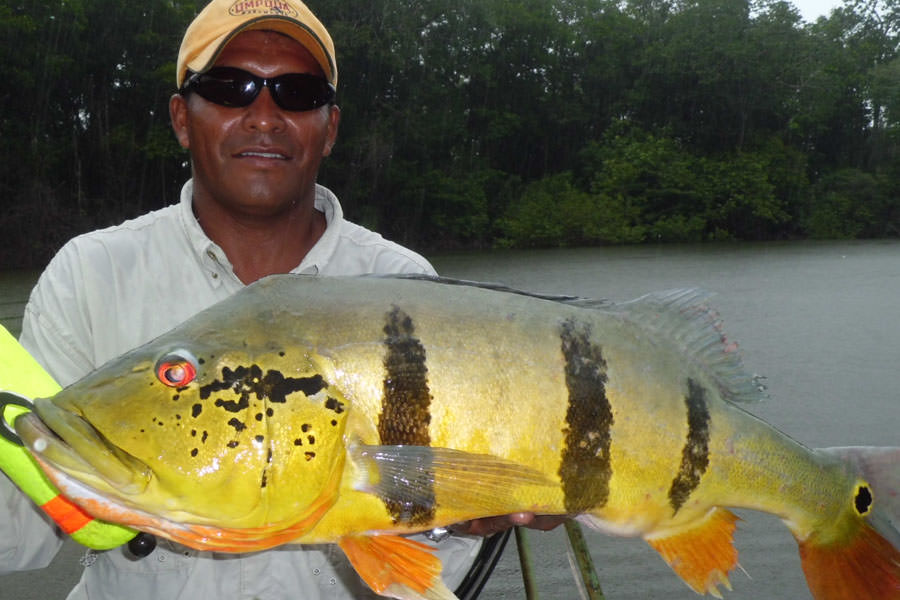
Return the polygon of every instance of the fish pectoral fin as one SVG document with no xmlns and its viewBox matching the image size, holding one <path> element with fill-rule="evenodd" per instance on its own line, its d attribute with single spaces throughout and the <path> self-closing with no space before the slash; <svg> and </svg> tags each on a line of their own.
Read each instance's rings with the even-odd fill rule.
<svg viewBox="0 0 900 600">
<path fill-rule="evenodd" d="M 338 543 L 359 575 L 367 585 L 380 595 L 403 600 L 457 600 L 456 596 L 446 587 L 441 578 L 442 564 L 431 546 L 403 537 L 392 535 L 375 535 L 371 536 L 347 536 L 340 539 Z"/>
<path fill-rule="evenodd" d="M 559 487 L 543 473 L 534 468 L 491 455 L 471 453 L 447 448 L 402 445 L 386 446 L 357 444 L 350 447 L 351 458 L 358 469 L 358 478 L 353 488 L 405 505 L 434 508 L 443 502 L 451 503 L 456 512 L 470 514 L 474 517 L 498 515 L 521 510 L 513 499 L 516 491 L 525 488 L 546 487 Z"/>
<path fill-rule="evenodd" d="M 645 536 L 646 541 L 660 554 L 665 561 L 686 584 L 699 594 L 708 594 L 722 598 L 717 586 L 721 585 L 731 590 L 728 574 L 737 564 L 738 554 L 733 544 L 733 535 L 738 517 L 729 511 L 721 508 L 713 508 L 701 521 L 671 533 L 667 532 Z"/>
</svg>

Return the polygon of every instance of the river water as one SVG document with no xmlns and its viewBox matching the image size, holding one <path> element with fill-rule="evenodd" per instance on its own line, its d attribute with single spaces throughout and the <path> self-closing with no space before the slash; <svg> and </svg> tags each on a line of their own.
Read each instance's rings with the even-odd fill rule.
<svg viewBox="0 0 900 600">
<path fill-rule="evenodd" d="M 764 376 L 772 398 L 748 409 L 796 439 L 815 447 L 854 445 L 900 445 L 900 371 L 900 242 L 829 242 L 682 246 L 650 246 L 447 254 L 430 257 L 443 276 L 498 282 L 526 290 L 628 300 L 648 292 L 696 286 L 714 294 L 711 302 L 723 316 L 726 333 L 740 344 L 747 369 Z M 742 519 L 735 539 L 742 568 L 731 574 L 733 589 L 725 598 L 809 600 L 794 540 L 776 517 L 738 510 Z M 585 531 L 605 595 L 610 600 L 697 599 L 644 542 Z M 580 597 L 570 570 L 564 531 L 560 528 L 549 533 L 527 532 L 541 598 L 566 599 Z M 0 599 L 61 599 L 77 577 L 78 550 L 68 545 L 51 568 L 36 578 L 33 573 L 0 577 Z M 511 542 L 481 597 L 485 600 L 502 600 L 525 597 L 515 546 Z M 0 309 L 24 300 L 21 273 L 16 280 L 0 276 Z M 16 328 L 17 322 L 4 313 L 5 322 Z"/>
</svg>

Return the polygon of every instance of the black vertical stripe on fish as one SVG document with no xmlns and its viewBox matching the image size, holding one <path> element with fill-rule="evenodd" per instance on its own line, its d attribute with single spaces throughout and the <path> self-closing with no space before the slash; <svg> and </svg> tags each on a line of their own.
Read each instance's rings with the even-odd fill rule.
<svg viewBox="0 0 900 600">
<path fill-rule="evenodd" d="M 414 324 L 410 316 L 396 306 L 388 313 L 384 331 L 384 341 L 387 351 L 384 359 L 385 371 L 383 390 L 382 410 L 378 420 L 378 432 L 382 445 L 407 445 L 426 446 L 430 445 L 429 427 L 431 419 L 430 407 L 432 398 L 428 383 L 425 348 L 415 334 Z M 424 495 L 430 499 L 430 503 L 416 503 L 394 498 L 382 498 L 395 521 L 419 525 L 431 522 L 435 514 L 433 485 Z M 424 478 L 433 483 L 433 476 Z"/>
<path fill-rule="evenodd" d="M 670 504 L 676 513 L 681 508 L 698 485 L 709 464 L 710 416 L 706 400 L 706 389 L 692 379 L 688 379 L 688 391 L 685 400 L 687 410 L 688 430 L 687 439 L 682 452 L 682 459 L 678 474 L 673 480 L 668 495 Z"/>
<path fill-rule="evenodd" d="M 609 484 L 612 474 L 610 456 L 611 436 L 610 431 L 614 421 L 611 405 L 606 395 L 607 364 L 599 347 L 591 342 L 589 326 L 570 320 L 563 322 L 561 329 L 561 348 L 565 363 L 565 379 L 568 390 L 568 407 L 563 432 L 565 437 L 559 470 L 567 512 L 575 514 L 606 505 L 609 494 Z"/>
</svg>

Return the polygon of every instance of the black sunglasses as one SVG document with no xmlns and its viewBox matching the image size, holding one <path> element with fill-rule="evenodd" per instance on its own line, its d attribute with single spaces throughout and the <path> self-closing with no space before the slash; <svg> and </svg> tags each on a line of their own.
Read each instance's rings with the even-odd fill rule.
<svg viewBox="0 0 900 600">
<path fill-rule="evenodd" d="M 250 105 L 260 93 L 267 86 L 275 102 L 280 108 L 289 111 L 309 111 L 333 102 L 336 92 L 334 86 L 323 78 L 315 75 L 302 73 L 289 73 L 270 78 L 263 78 L 237 67 L 212 67 L 206 72 L 192 74 L 184 84 L 181 90 L 182 95 L 192 91 L 208 101 L 227 107 L 245 107 Z"/>
</svg>

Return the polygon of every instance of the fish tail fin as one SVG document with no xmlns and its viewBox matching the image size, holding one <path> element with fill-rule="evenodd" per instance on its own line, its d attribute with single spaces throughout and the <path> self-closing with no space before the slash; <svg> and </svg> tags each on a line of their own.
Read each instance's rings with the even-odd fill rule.
<svg viewBox="0 0 900 600">
<path fill-rule="evenodd" d="M 863 521 L 856 531 L 842 543 L 819 544 L 812 540 L 798 541 L 802 565 L 811 593 L 816 600 L 854 600 L 865 598 L 876 600 L 900 600 L 900 552 L 871 526 Z"/>
<path fill-rule="evenodd" d="M 718 585 L 731 590 L 727 574 L 738 565 L 737 552 L 733 544 L 733 535 L 739 518 L 729 511 L 721 508 L 714 508 L 701 520 L 677 531 L 648 535 L 645 539 L 661 555 L 664 560 L 687 585 L 699 594 L 710 594 L 721 599 Z"/>
<path fill-rule="evenodd" d="M 797 535 L 802 564 L 811 591 L 815 600 L 847 600 L 861 598 L 871 598 L 877 600 L 900 600 L 900 448 L 848 447 L 823 449 L 818 452 L 840 458 L 860 477 L 842 518 L 832 522 L 828 531 L 815 531 L 804 537 Z"/>
<path fill-rule="evenodd" d="M 382 535 L 364 536 L 360 535 L 341 538 L 338 543 L 361 578 L 378 594 L 403 600 L 457 600 L 456 596 L 446 587 L 441 578 L 442 563 L 431 547 L 407 538 L 393 535 Z"/>
</svg>

